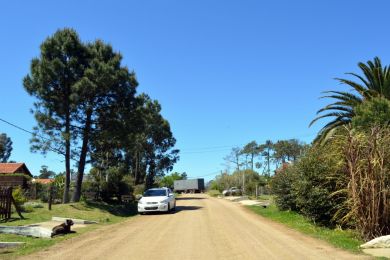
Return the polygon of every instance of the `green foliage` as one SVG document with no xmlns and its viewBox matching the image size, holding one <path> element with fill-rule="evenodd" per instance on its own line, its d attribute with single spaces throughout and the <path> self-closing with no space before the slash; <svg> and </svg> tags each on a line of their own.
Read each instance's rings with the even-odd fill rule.
<svg viewBox="0 0 390 260">
<path fill-rule="evenodd" d="M 349 131 L 347 136 L 343 139 L 343 152 L 346 163 L 346 169 L 345 174 L 348 181 L 345 186 L 348 196 L 347 204 L 350 210 L 344 217 L 346 219 L 352 218 L 356 223 L 357 228 L 365 239 L 370 240 L 376 237 L 389 234 L 390 232 L 390 177 L 389 173 L 390 163 L 390 128 L 386 127 L 382 128 L 378 127 L 374 127 L 365 131 L 357 131 L 353 129 Z"/>
<path fill-rule="evenodd" d="M 208 190 L 207 193 L 208 194 L 213 197 L 216 197 L 222 194 L 221 193 L 219 190 L 210 189 L 212 190 Z"/>
<path fill-rule="evenodd" d="M 5 163 L 3 162 L 7 162 L 11 154 L 12 150 L 12 142 L 10 138 L 4 133 L 3 133 L 1 134 L 0 135 L 0 162 Z"/>
<path fill-rule="evenodd" d="M 133 194 L 136 195 L 142 195 L 144 193 L 145 189 L 145 185 L 141 184 L 139 185 L 135 185 L 134 187 Z"/>
<path fill-rule="evenodd" d="M 54 172 L 49 170 L 48 167 L 49 166 L 43 165 L 41 166 L 40 175 L 39 174 L 38 178 L 45 179 L 51 178 L 55 176 L 55 173 Z"/>
<path fill-rule="evenodd" d="M 89 156 L 93 166 L 107 172 L 112 168 L 122 164 L 128 173 L 132 172 L 135 184 L 145 183 L 149 187 L 155 184 L 156 177 L 160 177 L 167 171 L 172 170 L 173 165 L 178 159 L 178 150 L 172 149 L 176 142 L 171 131 L 169 123 L 161 114 L 161 105 L 146 94 L 136 95 L 137 80 L 134 72 L 129 71 L 127 67 L 122 65 L 122 54 L 113 50 L 112 46 L 99 40 L 89 43 L 83 43 L 79 38 L 77 32 L 71 29 L 62 29 L 46 39 L 41 45 L 40 56 L 32 60 L 30 73 L 25 77 L 23 83 L 26 90 L 29 94 L 36 98 L 33 111 L 37 122 L 32 140 L 32 150 L 45 153 L 52 151 L 65 156 L 65 183 L 63 199 L 66 203 L 69 197 L 70 181 L 70 160 L 75 158 L 78 162 L 77 177 L 72 198 L 72 202 L 80 199 L 85 166 Z M 98 188 L 115 192 L 127 188 L 117 186 L 120 181 L 114 180 L 99 184 Z M 71 159 L 71 154 L 79 156 Z"/>
<path fill-rule="evenodd" d="M 174 185 L 174 181 L 179 180 L 185 179 L 186 177 L 186 173 L 181 173 L 175 172 L 165 176 L 160 180 L 159 185 L 161 187 L 167 187 L 173 189 Z"/>
<path fill-rule="evenodd" d="M 368 100 L 378 97 L 382 97 L 389 100 L 390 98 L 390 69 L 386 66 L 383 67 L 379 58 L 375 57 L 373 61 L 369 61 L 365 64 L 360 62 L 358 65 L 364 75 L 360 75 L 353 73 L 347 73 L 358 79 L 360 82 L 355 82 L 351 80 L 336 78 L 339 82 L 346 85 L 354 90 L 354 93 L 339 91 L 327 91 L 325 96 L 322 98 L 330 98 L 336 101 L 335 102 L 326 106 L 318 111 L 317 116 L 310 124 L 311 125 L 320 119 L 332 117 L 335 118 L 325 125 L 318 134 L 316 140 L 321 142 L 325 140 L 333 134 L 334 130 L 344 125 L 348 125 L 355 115 L 355 108 Z"/>
<path fill-rule="evenodd" d="M 54 182 L 51 184 L 53 187 L 53 198 L 59 200 L 62 198 L 62 194 L 64 193 L 65 188 L 65 184 L 66 178 L 64 174 L 59 174 L 54 178 Z"/>
<path fill-rule="evenodd" d="M 47 206 L 38 208 L 34 208 L 32 212 L 23 213 L 24 219 L 20 219 L 18 215 L 14 212 L 11 217 L 15 220 L 2 223 L 1 225 L 10 226 L 18 226 L 34 224 L 51 220 L 53 216 L 65 216 L 70 218 L 85 219 L 98 222 L 98 224 L 90 225 L 87 227 L 78 229 L 76 233 L 69 234 L 66 236 L 58 236 L 51 239 L 39 239 L 31 237 L 9 234 L 0 234 L 0 240 L 6 242 L 13 242 L 17 241 L 26 243 L 24 246 L 13 249 L 7 249 L 7 251 L 2 250 L 1 259 L 13 259 L 18 258 L 22 255 L 30 254 L 35 251 L 42 250 L 57 243 L 70 239 L 73 239 L 78 236 L 103 227 L 109 225 L 128 220 L 131 217 L 137 215 L 136 205 L 133 203 L 123 205 L 119 204 L 100 202 L 87 202 L 85 203 L 57 204 L 52 206 L 52 210 L 50 212 Z"/>
<path fill-rule="evenodd" d="M 271 187 L 272 193 L 276 195 L 275 200 L 276 206 L 281 210 L 294 210 L 294 211 L 298 210 L 297 204 L 296 199 L 297 201 L 296 195 L 294 192 L 293 188 L 298 179 L 298 175 L 295 167 L 288 167 L 283 170 L 276 173 L 271 179 L 270 185 Z"/>
<path fill-rule="evenodd" d="M 12 190 L 12 195 L 14 199 L 16 204 L 21 208 L 24 203 L 28 201 L 28 200 L 25 195 L 23 189 L 21 187 L 17 187 Z"/>
<path fill-rule="evenodd" d="M 344 203 L 346 198 L 341 196 L 331 196 L 337 191 L 339 187 L 344 187 L 345 181 L 340 182 L 343 171 L 344 164 L 340 150 L 333 144 L 328 143 L 325 147 L 312 147 L 300 161 L 294 166 L 297 174 L 297 178 L 293 185 L 293 190 L 296 197 L 296 204 L 301 213 L 316 222 L 325 225 L 332 225 L 336 221 L 333 217 L 339 205 Z"/>
<path fill-rule="evenodd" d="M 49 185 L 47 184 L 36 183 L 37 194 L 37 198 L 41 200 L 41 201 L 45 203 L 48 202 L 48 197 Z"/>
<path fill-rule="evenodd" d="M 255 195 L 256 191 L 256 187 L 265 186 L 268 184 L 268 178 L 264 176 L 260 176 L 257 172 L 247 169 L 248 170 L 236 171 L 231 174 L 226 173 L 226 172 L 216 176 L 215 180 L 211 181 L 208 186 L 208 190 L 218 190 L 221 192 L 226 189 L 233 187 L 237 187 L 244 190 L 244 195 Z"/>
<path fill-rule="evenodd" d="M 273 157 L 277 162 L 281 162 L 283 163 L 287 161 L 296 161 L 297 159 L 303 152 L 306 147 L 305 145 L 301 143 L 296 139 L 292 139 L 288 140 L 280 140 L 275 143 L 272 148 L 273 148 L 274 152 Z"/>
<path fill-rule="evenodd" d="M 355 109 L 355 115 L 352 119 L 352 125 L 354 128 L 365 129 L 369 129 L 375 126 L 383 126 L 385 127 L 389 125 L 390 121 L 390 101 L 387 99 L 381 97 L 379 98 L 373 98 L 372 100 L 368 100 L 359 105 Z"/>
<path fill-rule="evenodd" d="M 76 132 L 71 129 L 71 123 L 82 116 L 77 111 L 80 94 L 78 82 L 83 80 L 84 70 L 87 66 L 87 49 L 81 42 L 76 32 L 71 29 L 59 30 L 53 35 L 45 40 L 40 47 L 40 56 L 32 60 L 30 73 L 23 79 L 23 85 L 28 93 L 36 98 L 34 104 L 34 115 L 37 122 L 31 142 L 32 143 L 31 150 L 35 152 L 39 151 L 45 153 L 52 151 L 65 155 L 66 180 L 65 191 L 63 198 L 66 203 L 68 200 L 68 196 L 70 185 L 70 169 L 71 143 L 78 138 Z"/>
<path fill-rule="evenodd" d="M 246 157 L 246 167 L 249 168 L 248 166 L 248 162 L 247 158 L 248 156 L 250 157 L 249 162 L 250 167 L 253 172 L 255 164 L 254 161 L 255 157 L 260 153 L 260 150 L 258 144 L 257 145 L 256 141 L 251 141 L 242 148 L 241 153 L 245 155 Z"/>
<path fill-rule="evenodd" d="M 340 217 L 334 216 L 347 199 L 345 193 L 340 192 L 345 186 L 347 181 L 344 177 L 344 163 L 340 148 L 337 142 L 333 143 L 329 142 L 324 146 L 312 146 L 299 161 L 279 171 L 273 178 L 271 184 L 273 192 L 276 196 L 275 200 L 276 204 L 280 210 L 291 210 L 299 212 L 313 221 L 320 224 L 333 226 L 341 223 Z"/>
<path fill-rule="evenodd" d="M 134 180 L 130 177 L 125 168 L 121 167 L 111 167 L 103 173 L 105 177 L 97 180 L 99 183 L 98 191 L 100 192 L 100 197 L 105 201 L 111 201 L 115 197 L 119 202 L 121 199 L 121 195 L 127 195 L 132 194 L 133 190 L 132 184 Z M 94 188 L 97 186 L 90 186 Z"/>
<path fill-rule="evenodd" d="M 323 240 L 335 246 L 336 247 L 348 250 L 352 252 L 361 252 L 358 246 L 364 243 L 359 237 L 358 233 L 352 230 L 343 230 L 339 228 L 332 229 L 327 227 L 320 226 L 313 224 L 312 220 L 308 219 L 294 211 L 281 211 L 271 204 L 271 206 L 266 208 L 255 206 L 247 206 L 257 214 L 270 219 L 286 225 L 291 228 L 315 238 Z"/>
</svg>

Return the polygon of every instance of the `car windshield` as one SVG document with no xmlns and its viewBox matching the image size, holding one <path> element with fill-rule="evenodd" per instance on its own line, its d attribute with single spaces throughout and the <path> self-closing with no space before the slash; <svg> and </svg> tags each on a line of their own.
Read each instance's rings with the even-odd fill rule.
<svg viewBox="0 0 390 260">
<path fill-rule="evenodd" d="M 166 196 L 167 195 L 166 190 L 160 189 L 158 190 L 148 190 L 145 192 L 144 193 L 144 197 L 162 196 Z"/>
</svg>

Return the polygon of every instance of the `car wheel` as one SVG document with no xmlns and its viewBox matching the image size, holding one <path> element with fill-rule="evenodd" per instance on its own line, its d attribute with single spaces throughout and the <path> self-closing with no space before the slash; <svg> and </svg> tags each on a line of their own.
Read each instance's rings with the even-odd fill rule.
<svg viewBox="0 0 390 260">
<path fill-rule="evenodd" d="M 176 211 L 176 202 L 174 202 L 174 207 L 173 205 L 172 211 Z"/>
<path fill-rule="evenodd" d="M 168 203 L 168 207 L 166 213 L 170 213 L 171 209 L 170 208 L 170 203 Z"/>
</svg>

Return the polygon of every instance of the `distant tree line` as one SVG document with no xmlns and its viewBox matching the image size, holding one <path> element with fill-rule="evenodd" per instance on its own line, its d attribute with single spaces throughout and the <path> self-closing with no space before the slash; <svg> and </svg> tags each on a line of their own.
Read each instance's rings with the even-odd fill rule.
<svg viewBox="0 0 390 260">
<path fill-rule="evenodd" d="M 224 158 L 226 169 L 221 175 L 219 175 L 210 183 L 209 188 L 221 191 L 234 186 L 241 188 L 244 194 L 253 195 L 256 193 L 256 189 L 260 187 L 264 187 L 268 186 L 269 179 L 273 174 L 275 170 L 285 163 L 293 163 L 300 157 L 309 146 L 296 139 L 291 139 L 287 140 L 279 140 L 275 142 L 268 140 L 263 143 L 259 144 L 255 141 L 252 141 L 242 147 L 238 147 L 232 148 L 231 153 Z"/>
</svg>

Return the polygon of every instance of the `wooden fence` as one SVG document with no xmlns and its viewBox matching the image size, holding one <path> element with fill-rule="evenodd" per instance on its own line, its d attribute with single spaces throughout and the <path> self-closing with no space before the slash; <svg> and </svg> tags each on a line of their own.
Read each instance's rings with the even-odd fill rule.
<svg viewBox="0 0 390 260">
<path fill-rule="evenodd" d="M 12 192 L 12 187 L 7 187 L 9 188 L 0 188 L 0 219 L 10 219 L 11 217 L 11 205 L 13 201 Z"/>
</svg>

